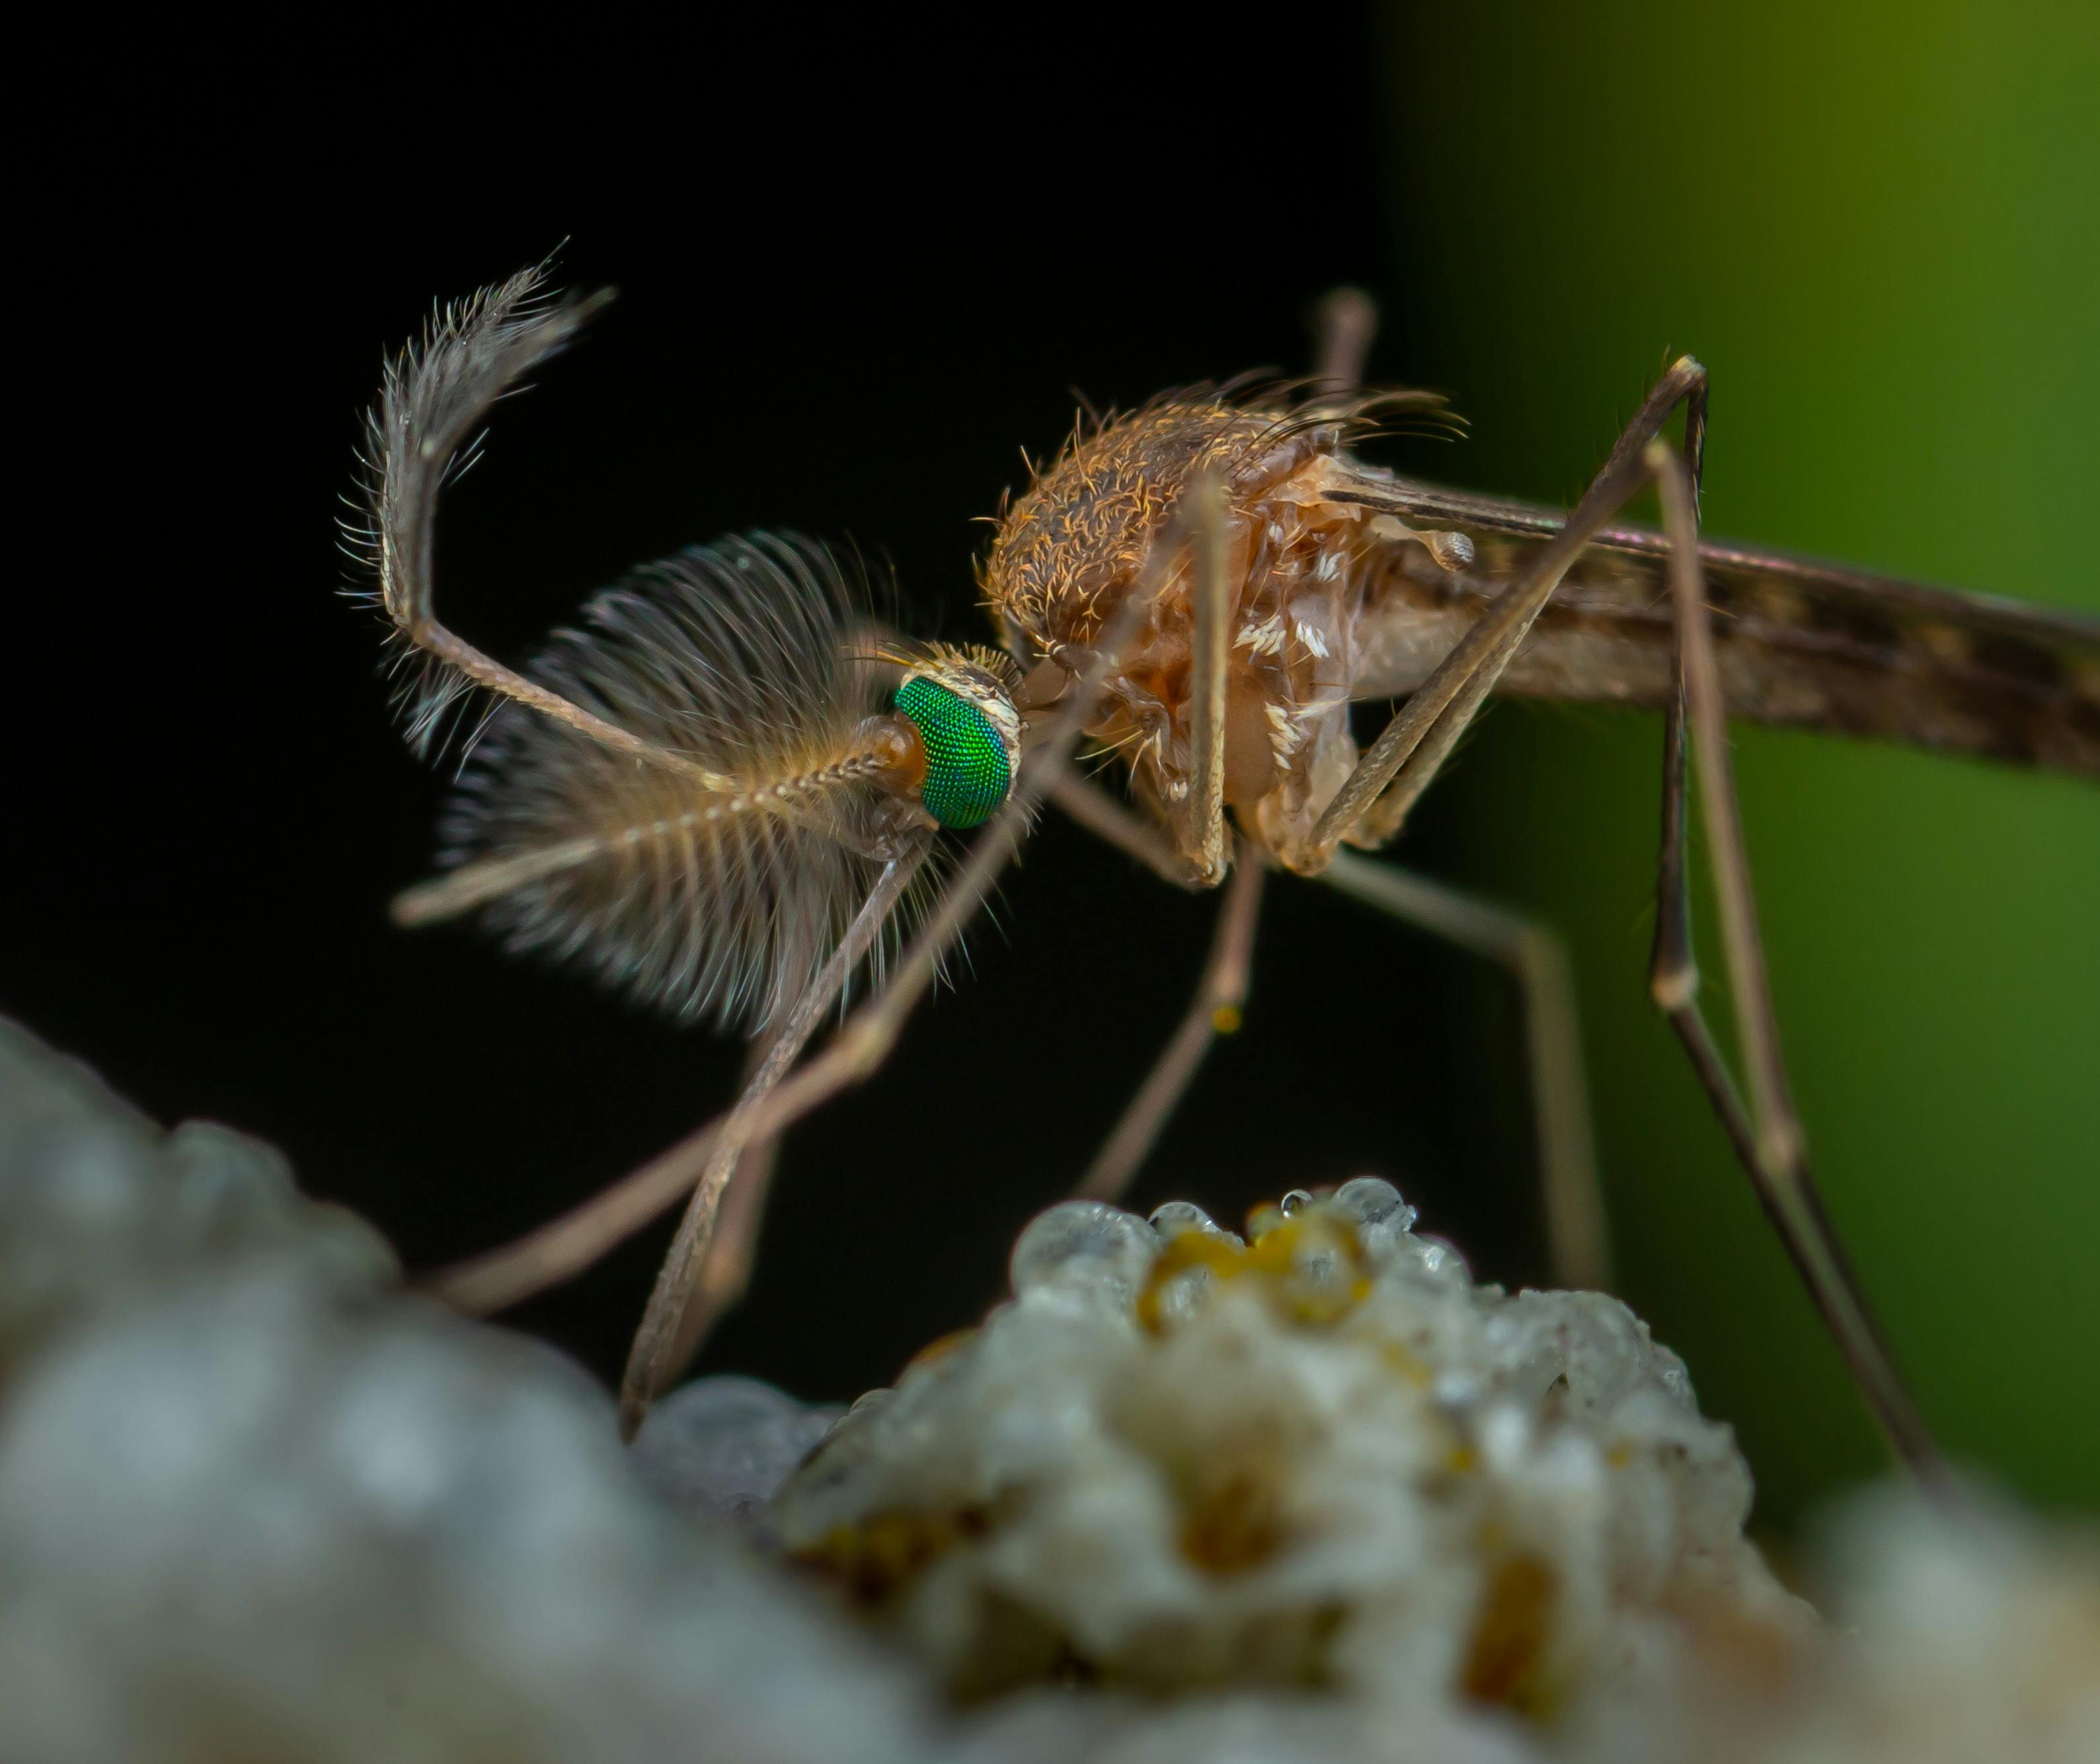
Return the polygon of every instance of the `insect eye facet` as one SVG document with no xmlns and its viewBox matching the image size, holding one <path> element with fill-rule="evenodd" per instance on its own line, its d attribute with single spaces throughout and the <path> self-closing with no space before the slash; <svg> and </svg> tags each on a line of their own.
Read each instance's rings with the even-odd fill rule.
<svg viewBox="0 0 2100 1764">
<path fill-rule="evenodd" d="M 893 707 L 917 727 L 925 750 L 926 770 L 920 795 L 924 806 L 942 827 L 961 829 L 979 826 L 1002 804 L 1011 788 L 1014 768 L 1012 750 L 982 706 L 924 675 L 908 677 L 893 694 Z"/>
</svg>

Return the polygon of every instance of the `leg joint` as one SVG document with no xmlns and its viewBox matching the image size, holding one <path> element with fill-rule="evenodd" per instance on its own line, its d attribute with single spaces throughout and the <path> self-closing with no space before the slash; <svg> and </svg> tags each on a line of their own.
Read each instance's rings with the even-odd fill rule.
<svg viewBox="0 0 2100 1764">
<path fill-rule="evenodd" d="M 1696 967 L 1688 962 L 1670 962 L 1657 965 L 1650 973 L 1649 992 L 1655 1006 L 1665 1014 L 1673 1015 L 1691 1006 L 1698 995 L 1700 978 Z"/>
</svg>

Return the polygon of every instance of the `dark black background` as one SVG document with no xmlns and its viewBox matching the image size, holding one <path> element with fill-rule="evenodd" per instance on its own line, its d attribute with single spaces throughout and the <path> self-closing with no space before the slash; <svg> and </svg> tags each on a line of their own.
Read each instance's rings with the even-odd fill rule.
<svg viewBox="0 0 2100 1764">
<path fill-rule="evenodd" d="M 405 935 L 383 917 L 388 895 L 425 872 L 442 779 L 407 754 L 388 717 L 373 617 L 344 602 L 334 524 L 382 351 L 414 332 L 433 301 L 501 277 L 564 240 L 563 281 L 621 291 L 585 343 L 498 414 L 487 460 L 449 497 L 440 527 L 439 604 L 457 628 L 510 661 L 628 564 L 734 529 L 780 525 L 850 542 L 895 567 L 907 613 L 924 634 L 981 637 L 970 572 L 1000 492 L 1069 430 L 1074 387 L 1104 405 L 1253 367 L 1303 365 L 1311 303 L 1341 281 L 1370 287 L 1388 307 L 1374 372 L 1393 381 L 1425 371 L 1408 336 L 1365 23 L 1345 8 L 1264 42 L 1177 21 L 1064 20 L 1057 36 L 907 38 L 801 18 L 735 38 L 587 27 L 520 47 L 364 29 L 324 43 L 140 44 L 51 64 L 15 280 L 33 316 L 16 328 L 16 540 L 5 647 L 10 734 L 0 1004 L 162 1118 L 220 1118 L 282 1145 L 309 1188 L 371 1217 L 419 1267 L 505 1239 L 623 1172 L 724 1103 L 741 1055 L 451 931 Z M 970 939 L 969 972 L 922 1014 L 887 1070 L 792 1135 L 752 1299 L 717 1335 L 706 1364 L 759 1372 L 810 1396 L 851 1395 L 995 1297 L 1014 1231 L 1075 1178 L 1185 1006 L 1215 912 L 1052 820 Z M 1217 1054 L 1141 1178 L 1136 1205 L 1185 1195 L 1228 1217 L 1290 1186 L 1386 1173 L 1496 1278 L 1542 1275 L 1513 992 L 1498 978 L 1308 883 L 1272 887 L 1246 1029 Z M 654 1231 L 518 1320 L 614 1373 L 666 1232 Z M 1447 826 L 1432 795 L 1405 855 L 1432 870 Z"/>
</svg>

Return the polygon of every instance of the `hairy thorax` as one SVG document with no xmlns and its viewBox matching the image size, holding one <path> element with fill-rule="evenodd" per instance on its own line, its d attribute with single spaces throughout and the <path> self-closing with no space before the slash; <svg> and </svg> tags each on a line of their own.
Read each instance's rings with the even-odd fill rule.
<svg viewBox="0 0 2100 1764">
<path fill-rule="evenodd" d="M 1385 520 L 1326 494 L 1362 472 L 1338 452 L 1345 425 L 1330 412 L 1239 405 L 1201 393 L 1171 396 L 1079 440 L 1005 512 L 982 575 L 986 599 L 1011 650 L 1035 671 L 1034 695 L 1046 701 L 1088 662 L 1099 634 L 1165 542 L 1181 494 L 1200 472 L 1215 473 L 1225 489 L 1229 594 L 1224 798 L 1243 832 L 1290 864 L 1302 855 L 1312 825 L 1357 761 L 1348 715 L 1368 561 L 1383 546 Z M 1172 829 L 1189 786 L 1192 609 L 1189 546 L 1176 542 L 1177 555 L 1158 559 L 1162 585 L 1150 612 L 1114 672 L 1088 735 L 1129 761 L 1135 794 Z"/>
</svg>

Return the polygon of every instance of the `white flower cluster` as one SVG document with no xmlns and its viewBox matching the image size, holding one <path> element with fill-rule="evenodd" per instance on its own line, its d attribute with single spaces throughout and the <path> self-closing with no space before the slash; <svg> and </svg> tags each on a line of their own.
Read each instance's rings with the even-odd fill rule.
<svg viewBox="0 0 2100 1764">
<path fill-rule="evenodd" d="M 522 1336 L 467 1324 L 398 1289 L 393 1256 L 369 1227 L 298 1195 L 280 1155 L 237 1132 L 199 1123 L 165 1131 L 114 1098 L 91 1074 L 0 1019 L 0 1760 L 86 1764 L 265 1758 L 312 1764 L 438 1764 L 499 1757 L 526 1764 L 647 1764 L 680 1758 L 823 1764 L 855 1733 L 854 1758 L 917 1764 L 937 1744 L 916 1686 L 780 1577 L 684 1519 L 640 1484 L 618 1443 L 610 1399 L 577 1368 Z"/>
<path fill-rule="evenodd" d="M 1024 1232 L 1012 1259 L 1016 1298 L 857 1408 L 779 1489 L 833 1417 L 743 1380 L 703 1380 L 667 1403 L 624 1453 L 606 1393 L 545 1349 L 401 1292 L 390 1252 L 359 1221 L 299 1196 L 277 1154 L 223 1128 L 160 1130 L 78 1068 L 0 1021 L 0 1758 L 131 1764 L 204 1758 L 732 1764 L 1378 1764 L 1701 1763 L 2089 1764 L 2100 1756 L 2100 1550 L 2090 1531 L 1983 1505 L 1959 1522 L 1883 1491 L 1838 1522 L 1827 1627 L 1778 1589 L 1739 1533 L 1749 1483 L 1726 1430 L 1697 1415 L 1681 1366 L 1612 1300 L 1479 1289 L 1384 1184 L 1364 1180 L 1264 1212 L 1244 1242 L 1181 1205 L 1143 1221 L 1094 1205 L 1057 1207 Z M 882 1647 L 776 1558 L 783 1546 L 823 1568 L 905 1647 Z"/>
<path fill-rule="evenodd" d="M 1621 1303 L 1599 1294 L 1476 1288 L 1455 1251 L 1411 1231 L 1414 1213 L 1384 1182 L 1367 1178 L 1258 1214 L 1246 1242 L 1180 1203 L 1144 1220 L 1095 1202 L 1067 1202 L 1031 1224 L 1012 1255 L 1013 1297 L 969 1337 L 920 1358 L 893 1389 L 865 1398 L 783 1491 L 774 1518 L 787 1548 L 833 1569 L 964 1695 L 1064 1677 L 1174 1691 L 1208 1686 L 1325 1686 L 1406 1709 L 1499 1704 L 1555 1726 L 1601 1699 L 1654 1694 L 1692 1647 L 1787 1647 L 1808 1619 L 1742 1537 L 1751 1480 L 1727 1429 L 1700 1416 L 1683 1366 Z"/>
</svg>

